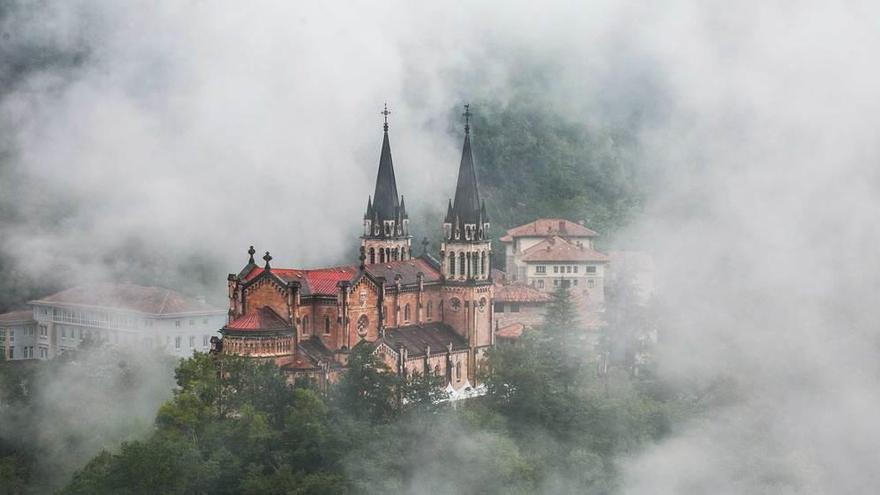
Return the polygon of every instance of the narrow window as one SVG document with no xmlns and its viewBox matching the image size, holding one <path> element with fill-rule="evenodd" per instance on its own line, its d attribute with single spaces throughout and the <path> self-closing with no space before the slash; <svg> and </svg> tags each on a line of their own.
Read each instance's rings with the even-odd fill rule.
<svg viewBox="0 0 880 495">
<path fill-rule="evenodd" d="M 309 320 L 308 316 L 304 316 L 302 319 L 303 334 L 308 336 L 309 332 Z"/>
<path fill-rule="evenodd" d="M 459 253 L 459 275 L 464 276 L 466 271 L 466 266 L 465 253 Z"/>
<path fill-rule="evenodd" d="M 371 264 L 375 264 L 375 248 L 370 247 L 372 248 L 369 249 L 369 263 Z"/>
<path fill-rule="evenodd" d="M 189 346 L 190 348 L 194 348 L 195 346 L 195 336 L 189 336 Z"/>
<path fill-rule="evenodd" d="M 494 311 L 497 313 L 504 313 L 504 304 L 499 302 L 496 302 L 494 305 Z"/>
<path fill-rule="evenodd" d="M 542 289 L 544 288 L 544 280 L 538 280 L 537 283 L 537 288 Z"/>
<path fill-rule="evenodd" d="M 180 336 L 176 336 L 175 339 L 175 349 L 178 350 L 181 348 L 181 338 Z"/>
<path fill-rule="evenodd" d="M 379 250 L 380 258 L 380 263 L 385 263 L 385 250 L 380 248 Z"/>
<path fill-rule="evenodd" d="M 457 381 L 461 381 L 461 363 L 459 360 L 456 364 L 456 379 Z"/>
<path fill-rule="evenodd" d="M 456 275 L 455 274 L 455 268 L 456 256 L 454 252 L 450 252 L 449 255 L 449 274 L 452 276 Z"/>
<path fill-rule="evenodd" d="M 554 273 L 558 273 L 559 271 L 559 266 L 555 266 L 554 264 Z"/>
<path fill-rule="evenodd" d="M 324 318 L 324 334 L 329 336 L 330 332 L 330 319 L 327 315 Z"/>
<path fill-rule="evenodd" d="M 426 309 L 426 317 L 430 319 L 431 317 L 432 319 L 432 305 L 433 307 L 432 301 L 428 301 Z"/>
<path fill-rule="evenodd" d="M 408 304 L 406 304 L 404 308 L 404 319 L 405 321 L 409 321 L 410 319 L 410 305 Z"/>
<path fill-rule="evenodd" d="M 510 307 L 510 311 L 514 313 L 518 313 L 520 311 L 520 307 L 519 303 L 511 303 Z"/>
</svg>

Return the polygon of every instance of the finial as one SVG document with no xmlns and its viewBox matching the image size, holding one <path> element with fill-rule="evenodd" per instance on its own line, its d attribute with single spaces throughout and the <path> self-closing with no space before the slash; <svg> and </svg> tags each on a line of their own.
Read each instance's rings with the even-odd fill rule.
<svg viewBox="0 0 880 495">
<path fill-rule="evenodd" d="M 465 131 L 466 135 L 469 134 L 469 128 L 470 130 L 469 121 L 471 115 L 472 115 L 469 109 L 470 104 L 466 104 L 464 105 L 465 111 L 462 115 L 466 118 Z"/>
<path fill-rule="evenodd" d="M 266 271 L 270 270 L 270 261 L 273 259 L 269 252 L 267 251 L 264 256 L 263 259 L 265 262 L 265 269 Z"/>
<path fill-rule="evenodd" d="M 427 237 L 424 237 L 422 241 L 421 240 L 422 248 L 422 253 L 423 255 L 427 254 L 427 248 L 430 243 Z"/>
<path fill-rule="evenodd" d="M 249 264 L 255 264 L 254 256 L 256 252 L 256 251 L 253 245 L 251 245 L 248 251 L 247 251 L 249 255 Z"/>
<path fill-rule="evenodd" d="M 383 112 L 379 112 L 384 116 L 384 131 L 387 132 L 388 130 L 388 117 L 391 113 L 391 111 L 389 111 L 387 105 L 387 101 L 384 106 L 384 108 Z"/>
</svg>

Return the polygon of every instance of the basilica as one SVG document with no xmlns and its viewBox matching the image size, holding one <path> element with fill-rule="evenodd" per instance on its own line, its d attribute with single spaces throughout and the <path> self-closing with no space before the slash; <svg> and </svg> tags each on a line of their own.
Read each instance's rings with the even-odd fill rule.
<svg viewBox="0 0 880 495">
<path fill-rule="evenodd" d="M 228 322 L 220 331 L 223 339 L 216 346 L 224 353 L 273 360 L 293 378 L 308 377 L 323 385 L 336 381 L 345 370 L 350 350 L 366 345 L 393 370 L 402 375 L 430 372 L 445 379 L 447 390 L 465 390 L 477 386 L 478 370 L 487 349 L 496 343 L 493 331 L 494 287 L 490 270 L 492 249 L 489 233 L 489 216 L 480 197 L 470 139 L 469 110 L 466 105 L 463 147 L 454 199 L 450 199 L 442 228 L 443 240 L 437 258 L 424 250 L 415 256 L 405 202 L 397 187 L 388 130 L 387 110 L 374 194 L 367 199 L 358 263 L 343 266 L 304 269 L 272 267 L 270 254 L 266 252 L 262 265 L 256 263 L 254 247 L 249 250 L 250 259 L 241 271 L 228 275 Z"/>
</svg>

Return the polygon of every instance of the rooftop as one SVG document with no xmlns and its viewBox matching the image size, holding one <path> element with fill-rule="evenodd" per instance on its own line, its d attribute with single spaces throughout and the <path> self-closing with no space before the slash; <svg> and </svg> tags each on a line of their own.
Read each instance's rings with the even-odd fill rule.
<svg viewBox="0 0 880 495">
<path fill-rule="evenodd" d="M 549 218 L 543 218 L 508 230 L 506 235 L 500 238 L 500 242 L 513 242 L 514 238 L 521 237 L 534 237 L 551 236 L 574 237 L 594 237 L 598 235 L 596 232 L 580 224 L 563 219 Z"/>
<path fill-rule="evenodd" d="M 577 261 L 600 262 L 609 262 L 608 256 L 592 249 L 583 244 L 570 241 L 558 236 L 551 236 L 524 251 L 520 257 L 521 261 L 532 262 L 552 262 L 561 261 L 570 262 Z"/>
<path fill-rule="evenodd" d="M 449 326 L 438 322 L 434 322 L 421 325 L 413 325 L 387 330 L 384 338 L 380 338 L 378 342 L 383 342 L 396 351 L 402 344 L 406 349 L 409 357 L 425 356 L 426 347 L 430 346 L 432 355 L 434 354 L 446 352 L 451 342 L 453 351 L 467 349 L 467 341 Z"/>
<path fill-rule="evenodd" d="M 399 260 L 385 263 L 366 265 L 365 269 L 373 278 L 384 277 L 386 286 L 395 286 L 395 281 L 397 275 L 401 276 L 401 285 L 412 285 L 418 283 L 418 273 L 422 272 L 424 283 L 437 282 L 441 280 L 441 273 L 434 265 L 424 258 L 413 258 L 413 259 L 401 261 Z"/>
<path fill-rule="evenodd" d="M 33 310 L 26 309 L 24 310 L 18 310 L 0 314 L 0 326 L 15 324 L 33 323 Z"/>
<path fill-rule="evenodd" d="M 278 330 L 291 328 L 291 325 L 275 311 L 269 307 L 263 307 L 261 308 L 252 310 L 234 320 L 225 326 L 224 329 L 244 331 Z"/>
<path fill-rule="evenodd" d="M 158 316 L 162 316 L 182 314 L 223 313 L 224 311 L 212 306 L 201 300 L 167 288 L 129 284 L 106 283 L 77 286 L 31 302 L 33 304 L 76 306 L 84 306 L 129 311 Z"/>
<path fill-rule="evenodd" d="M 523 283 L 516 282 L 508 284 L 495 284 L 495 302 L 502 302 L 525 303 L 537 303 L 550 301 L 551 297 L 550 294 L 530 286 Z"/>
<path fill-rule="evenodd" d="M 513 323 L 500 328 L 495 331 L 496 338 L 509 339 L 514 340 L 520 338 L 525 328 L 524 324 L 520 323 Z"/>
<path fill-rule="evenodd" d="M 337 295 L 337 283 L 341 281 L 352 281 L 359 273 L 358 267 L 353 265 L 313 269 L 295 269 L 271 268 L 271 273 L 286 282 L 296 281 L 301 283 L 301 294 L 305 296 L 314 295 Z M 243 279 L 248 282 L 264 272 L 264 267 L 254 267 Z"/>
</svg>

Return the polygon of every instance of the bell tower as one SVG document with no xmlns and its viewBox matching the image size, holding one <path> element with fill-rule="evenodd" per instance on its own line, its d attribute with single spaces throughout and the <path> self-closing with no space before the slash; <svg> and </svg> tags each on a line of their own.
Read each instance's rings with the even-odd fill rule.
<svg viewBox="0 0 880 495">
<path fill-rule="evenodd" d="M 363 221 L 364 229 L 361 239 L 361 246 L 366 265 L 399 260 L 407 260 L 411 258 L 411 237 L 408 230 L 409 224 L 403 196 L 398 195 L 388 133 L 388 116 L 390 112 L 386 104 L 383 112 L 384 120 L 384 133 L 374 195 L 369 197 Z"/>
<path fill-rule="evenodd" d="M 441 246 L 441 270 L 444 278 L 443 299 L 443 320 L 468 340 L 470 349 L 469 378 L 471 385 L 476 383 L 476 366 L 485 348 L 494 344 L 492 328 L 494 290 L 491 275 L 491 242 L 489 234 L 490 225 L 484 202 L 480 200 L 473 156 L 471 148 L 469 120 L 471 116 L 469 105 L 465 105 L 465 135 L 454 200 L 450 200 L 443 226 L 443 242 Z"/>
</svg>

